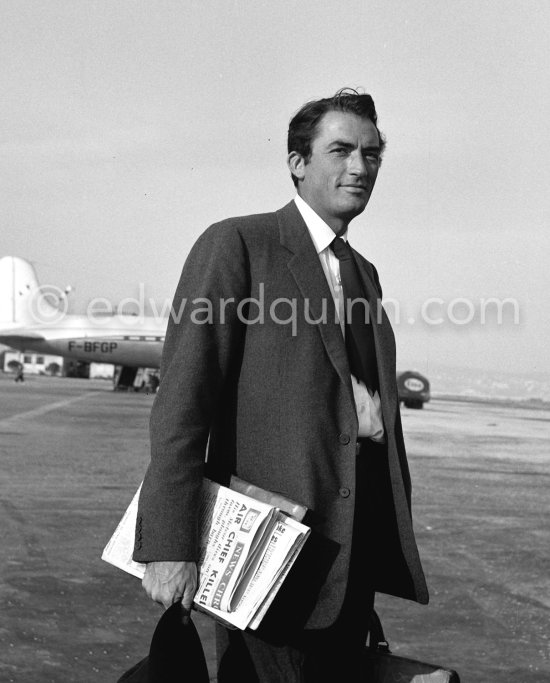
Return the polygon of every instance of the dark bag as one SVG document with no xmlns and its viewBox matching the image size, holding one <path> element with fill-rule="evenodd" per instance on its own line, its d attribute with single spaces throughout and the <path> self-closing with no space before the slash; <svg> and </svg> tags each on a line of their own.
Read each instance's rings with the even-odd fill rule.
<svg viewBox="0 0 550 683">
<path fill-rule="evenodd" d="M 391 654 L 388 643 L 385 638 L 380 619 L 373 609 L 368 646 L 365 649 L 367 680 L 374 683 L 461 683 L 456 671 L 432 664 Z"/>
<path fill-rule="evenodd" d="M 182 624 L 181 602 L 177 602 L 165 611 L 157 625 L 152 638 L 149 655 L 140 661 L 120 677 L 117 683 L 209 683 L 209 678 L 205 656 L 199 636 L 195 626 L 190 618 L 187 624 Z"/>
</svg>

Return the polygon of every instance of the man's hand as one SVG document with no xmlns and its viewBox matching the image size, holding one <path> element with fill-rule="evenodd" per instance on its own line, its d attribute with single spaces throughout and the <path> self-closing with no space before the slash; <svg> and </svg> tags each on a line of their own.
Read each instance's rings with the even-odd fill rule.
<svg viewBox="0 0 550 683">
<path fill-rule="evenodd" d="M 190 613 L 194 595 L 197 589 L 197 565 L 193 562 L 184 562 L 163 561 L 147 563 L 146 569 L 142 584 L 148 596 L 153 600 L 163 605 L 166 609 L 179 600 L 181 601 L 184 612 Z"/>
</svg>

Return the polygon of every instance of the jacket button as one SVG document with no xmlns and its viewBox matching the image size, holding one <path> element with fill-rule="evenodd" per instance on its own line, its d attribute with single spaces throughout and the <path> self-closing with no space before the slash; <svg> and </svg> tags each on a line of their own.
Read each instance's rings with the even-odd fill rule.
<svg viewBox="0 0 550 683">
<path fill-rule="evenodd" d="M 346 445 L 349 444 L 351 439 L 349 435 L 345 433 L 341 433 L 339 436 L 339 441 L 342 445 Z"/>
<path fill-rule="evenodd" d="M 343 487 L 339 489 L 339 493 L 341 497 L 346 498 L 350 496 L 350 489 L 346 487 Z"/>
</svg>

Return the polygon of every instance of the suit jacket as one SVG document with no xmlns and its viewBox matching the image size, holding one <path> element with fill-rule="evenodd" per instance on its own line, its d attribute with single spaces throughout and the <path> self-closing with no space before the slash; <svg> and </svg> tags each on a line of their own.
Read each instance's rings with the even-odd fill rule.
<svg viewBox="0 0 550 683">
<path fill-rule="evenodd" d="M 160 385 L 151 414 L 151 461 L 141 489 L 134 557 L 137 561 L 197 560 L 197 513 L 201 478 L 205 475 L 226 484 L 232 474 L 302 502 L 313 512 L 309 520 L 318 542 L 312 541 L 311 572 L 307 581 L 316 591 L 307 611 L 307 628 L 325 628 L 335 621 L 342 604 L 347 582 L 355 503 L 357 419 L 344 340 L 335 315 L 334 302 L 311 237 L 294 201 L 277 212 L 229 219 L 209 227 L 196 242 L 184 266 L 175 297 L 163 353 Z M 386 432 L 388 457 L 382 475 L 386 484 L 376 505 L 382 544 L 367 561 L 376 565 L 375 590 L 427 603 L 428 595 L 414 537 L 411 518 L 411 486 L 401 426 L 396 384 L 395 341 L 385 312 L 374 327 L 383 418 Z M 375 269 L 368 261 L 355 252 L 370 302 L 382 298 Z"/>
</svg>

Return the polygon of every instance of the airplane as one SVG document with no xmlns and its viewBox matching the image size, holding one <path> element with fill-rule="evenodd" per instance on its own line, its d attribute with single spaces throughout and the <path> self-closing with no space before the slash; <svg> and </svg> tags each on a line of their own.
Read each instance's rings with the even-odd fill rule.
<svg viewBox="0 0 550 683">
<path fill-rule="evenodd" d="M 138 368 L 159 368 L 168 318 L 124 314 L 93 316 L 66 314 L 66 293 L 55 287 L 40 286 L 33 266 L 27 260 L 14 256 L 0 257 L 0 343 L 18 350 L 52 354 L 79 361 L 107 363 L 135 369 L 134 376 Z"/>
</svg>

